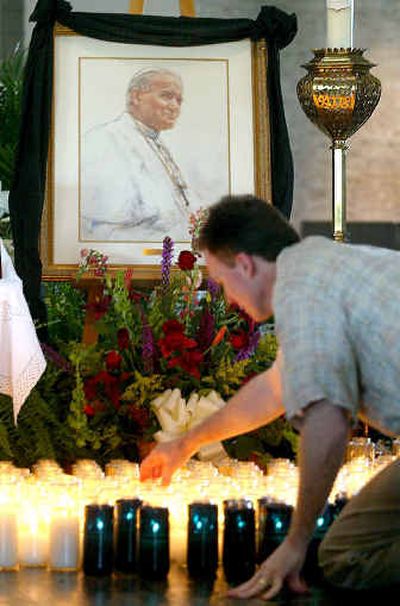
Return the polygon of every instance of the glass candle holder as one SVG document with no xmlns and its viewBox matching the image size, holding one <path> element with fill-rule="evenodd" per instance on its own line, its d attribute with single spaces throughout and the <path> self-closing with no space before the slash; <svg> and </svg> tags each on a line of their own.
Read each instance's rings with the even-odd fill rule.
<svg viewBox="0 0 400 606">
<path fill-rule="evenodd" d="M 335 500 L 333 504 L 332 517 L 333 515 L 333 521 L 339 516 L 342 510 L 349 501 L 349 499 L 346 493 L 338 493 L 335 498 Z"/>
<path fill-rule="evenodd" d="M 140 510 L 139 545 L 139 563 L 140 573 L 143 578 L 158 580 L 164 579 L 168 574 L 170 565 L 169 548 L 169 516 L 167 508 L 144 505 Z"/>
<path fill-rule="evenodd" d="M 47 566 L 49 554 L 49 523 L 50 515 L 49 492 L 49 486 L 46 482 L 36 480 L 33 476 L 25 479 L 21 485 L 21 504 L 18 516 L 18 540 L 19 562 L 21 566 L 30 567 L 42 567 Z"/>
<path fill-rule="evenodd" d="M 306 580 L 311 583 L 315 583 L 321 581 L 322 575 L 318 563 L 318 552 L 319 546 L 330 526 L 334 520 L 335 506 L 331 503 L 327 503 L 324 509 L 317 518 L 312 538 L 309 544 L 303 569 L 303 573 Z"/>
<path fill-rule="evenodd" d="M 109 505 L 102 505 L 93 504 L 85 506 L 84 538 L 83 545 L 83 570 L 86 575 L 95 576 L 105 576 L 111 574 L 113 566 L 113 507 Z"/>
<path fill-rule="evenodd" d="M 218 564 L 218 508 L 216 504 L 198 502 L 194 502 L 188 506 L 188 523 L 187 546 L 187 565 L 190 576 L 197 578 L 212 578 L 215 576 Z"/>
<path fill-rule="evenodd" d="M 223 565 L 225 577 L 228 583 L 233 584 L 239 584 L 249 579 L 255 572 L 256 551 L 255 538 L 255 514 L 252 502 L 246 499 L 240 499 L 238 500 L 228 500 L 224 501 L 224 521 L 223 544 Z"/>
<path fill-rule="evenodd" d="M 137 558 L 136 554 L 137 548 L 137 525 L 138 511 L 141 505 L 141 499 L 120 499 L 116 501 L 115 514 L 114 541 L 114 566 L 116 570 L 126 573 L 132 573 L 136 571 L 137 565 Z"/>
<path fill-rule="evenodd" d="M 14 480 L 7 481 L 6 477 L 2 476 L 0 479 L 0 570 L 16 570 L 18 567 L 18 544 L 17 521 L 17 514 L 16 507 L 18 500 L 18 483 Z"/>
<path fill-rule="evenodd" d="M 397 438 L 392 441 L 392 450 L 393 456 L 398 457 L 400 457 L 400 439 L 398 438 Z"/>
<path fill-rule="evenodd" d="M 257 553 L 257 561 L 260 563 L 266 559 L 282 542 L 287 535 L 290 525 L 293 508 L 292 506 L 282 503 L 271 502 L 269 498 L 263 497 L 258 500 L 258 530 Z"/>
<path fill-rule="evenodd" d="M 48 563 L 50 569 L 62 572 L 76 571 L 79 567 L 80 529 L 80 516 L 79 518 L 80 491 L 81 485 L 78 479 L 66 475 L 60 477 L 59 481 L 51 483 L 49 487 L 50 513 L 49 546 L 49 559 Z"/>
<path fill-rule="evenodd" d="M 371 439 L 367 437 L 354 437 L 349 441 L 346 452 L 346 461 L 350 462 L 356 459 L 364 459 L 371 463 L 374 459 L 375 453 L 375 446 Z"/>
</svg>

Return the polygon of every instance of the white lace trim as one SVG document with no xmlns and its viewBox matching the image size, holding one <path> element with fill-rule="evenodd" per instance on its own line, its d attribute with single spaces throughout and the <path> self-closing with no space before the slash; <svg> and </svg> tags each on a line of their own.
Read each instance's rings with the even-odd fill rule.
<svg viewBox="0 0 400 606">
<path fill-rule="evenodd" d="M 38 340 L 29 310 L 23 294 L 21 281 L 17 275 L 0 238 L 0 243 L 2 274 L 0 281 L 0 392 L 10 396 L 13 400 L 14 419 L 16 420 L 19 412 L 24 402 L 44 371 L 46 362 Z"/>
</svg>

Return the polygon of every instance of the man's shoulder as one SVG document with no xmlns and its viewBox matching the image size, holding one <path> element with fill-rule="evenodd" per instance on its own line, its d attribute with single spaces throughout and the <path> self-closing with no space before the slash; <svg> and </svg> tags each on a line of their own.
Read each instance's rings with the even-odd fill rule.
<svg viewBox="0 0 400 606">
<path fill-rule="evenodd" d="M 134 123 L 129 114 L 124 113 L 110 121 L 96 125 L 89 130 L 84 136 L 82 140 L 82 144 L 83 160 L 87 162 L 95 162 L 99 160 L 104 161 L 104 158 L 111 158 L 120 157 L 124 164 L 129 161 L 131 165 L 134 161 L 139 161 L 144 153 L 143 139 L 136 128 Z"/>
<path fill-rule="evenodd" d="M 130 130 L 130 134 L 136 132 L 136 128 L 132 119 L 127 112 L 123 112 L 123 113 L 108 121 L 95 125 L 88 130 L 85 135 L 85 139 L 97 139 L 101 137 L 114 136 L 116 133 L 125 134 Z"/>
<path fill-rule="evenodd" d="M 277 260 L 278 272 L 281 273 L 291 271 L 298 273 L 304 266 L 308 271 L 314 267 L 316 271 L 328 259 L 335 255 L 339 252 L 336 247 L 336 243 L 323 236 L 310 236 L 301 240 L 297 243 L 285 248 L 279 255 Z"/>
</svg>

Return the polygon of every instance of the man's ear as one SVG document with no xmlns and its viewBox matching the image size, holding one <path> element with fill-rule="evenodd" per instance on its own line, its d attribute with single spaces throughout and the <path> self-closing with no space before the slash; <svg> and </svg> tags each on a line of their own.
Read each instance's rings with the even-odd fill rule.
<svg viewBox="0 0 400 606">
<path fill-rule="evenodd" d="M 256 266 L 255 261 L 253 256 L 247 253 L 241 252 L 235 256 L 236 265 L 240 272 L 245 276 L 249 278 L 255 277 L 256 270 Z"/>
<path fill-rule="evenodd" d="M 130 100 L 131 107 L 132 106 L 136 107 L 139 105 L 140 101 L 141 91 L 135 89 L 131 91 Z"/>
</svg>

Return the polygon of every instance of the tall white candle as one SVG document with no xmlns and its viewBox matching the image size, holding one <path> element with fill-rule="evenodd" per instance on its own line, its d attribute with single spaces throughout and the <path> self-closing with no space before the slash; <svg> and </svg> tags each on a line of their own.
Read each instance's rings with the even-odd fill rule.
<svg viewBox="0 0 400 606">
<path fill-rule="evenodd" d="M 49 565 L 51 569 L 60 571 L 65 570 L 77 570 L 79 563 L 79 520 L 77 516 L 65 517 L 61 516 L 53 519 L 50 525 L 50 538 L 49 561 Z"/>
<path fill-rule="evenodd" d="M 37 509 L 28 514 L 28 519 L 19 520 L 18 532 L 19 561 L 22 566 L 33 567 L 46 566 L 48 558 L 48 529 L 41 519 Z"/>
<path fill-rule="evenodd" d="M 15 511 L 0 510 L 0 569 L 4 570 L 17 568 L 18 563 L 18 552 L 16 515 Z"/>
<path fill-rule="evenodd" d="M 327 0 L 327 48 L 353 48 L 353 43 L 354 8 L 354 0 Z"/>
</svg>

